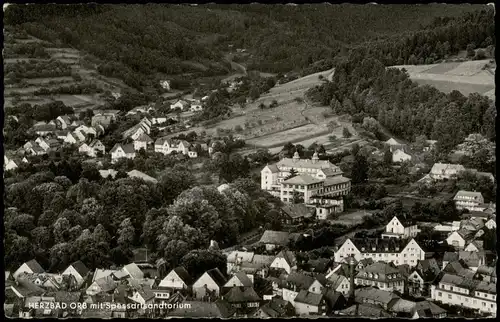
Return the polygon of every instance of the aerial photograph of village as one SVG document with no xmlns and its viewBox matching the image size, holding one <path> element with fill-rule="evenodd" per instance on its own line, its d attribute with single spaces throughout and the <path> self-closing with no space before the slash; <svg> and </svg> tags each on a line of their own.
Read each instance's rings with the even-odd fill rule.
<svg viewBox="0 0 500 322">
<path fill-rule="evenodd" d="M 495 4 L 286 4 L 157 4 L 45 4 L 4 4 L 3 209 L 3 246 L 5 275 L 4 318 L 40 319 L 173 318 L 496 318 L 497 255 L 496 210 Z"/>
</svg>

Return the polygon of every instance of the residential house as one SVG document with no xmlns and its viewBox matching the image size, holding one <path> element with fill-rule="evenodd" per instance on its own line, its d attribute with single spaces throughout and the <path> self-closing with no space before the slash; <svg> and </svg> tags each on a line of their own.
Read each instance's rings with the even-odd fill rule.
<svg viewBox="0 0 500 322">
<path fill-rule="evenodd" d="M 230 277 L 228 281 L 224 284 L 223 288 L 242 287 L 252 287 L 253 285 L 253 276 L 251 275 L 249 276 L 243 272 L 235 272 L 234 275 Z"/>
<path fill-rule="evenodd" d="M 103 277 L 97 279 L 93 281 L 91 285 L 87 288 L 86 293 L 88 295 L 94 295 L 102 293 L 111 293 L 116 289 L 117 285 L 117 284 L 114 278 L 110 275 Z"/>
<path fill-rule="evenodd" d="M 338 311 L 338 315 L 342 316 L 346 316 L 361 317 L 373 319 L 377 318 L 392 318 L 393 316 L 381 307 L 379 305 L 367 304 L 354 304 L 347 308 L 342 310 Z"/>
<path fill-rule="evenodd" d="M 309 259 L 304 270 L 306 270 L 315 273 L 323 274 L 327 274 L 331 269 L 332 259 L 328 258 L 320 258 L 316 259 Z"/>
<path fill-rule="evenodd" d="M 35 141 L 43 150 L 47 152 L 50 150 L 54 150 L 58 148 L 60 144 L 59 143 L 56 139 L 53 139 L 38 137 Z"/>
<path fill-rule="evenodd" d="M 129 138 L 133 140 L 135 140 L 139 138 L 142 134 L 150 134 L 152 122 L 147 118 L 143 118 L 140 122 L 129 129 L 125 131 L 124 131 L 122 135 L 124 139 Z"/>
<path fill-rule="evenodd" d="M 110 152 L 111 154 L 111 162 L 114 163 L 118 161 L 118 160 L 122 158 L 133 159 L 135 158 L 136 154 L 133 144 L 122 144 L 118 143 L 114 145 Z"/>
<path fill-rule="evenodd" d="M 186 289 L 190 286 L 192 282 L 192 278 L 184 267 L 179 266 L 173 269 L 163 278 L 159 284 L 159 288 L 168 288 L 176 290 Z"/>
<path fill-rule="evenodd" d="M 94 111 L 94 116 L 92 117 L 91 124 L 94 127 L 98 125 L 102 125 L 105 128 L 109 127 L 111 123 L 116 121 L 117 115 L 119 111 L 117 112 L 112 112 L 114 111 L 109 112 L 103 111 Z"/>
<path fill-rule="evenodd" d="M 270 266 L 270 268 L 277 269 L 283 269 L 288 274 L 289 274 L 293 271 L 297 271 L 297 260 L 295 254 L 291 251 L 285 250 L 281 250 L 273 261 Z"/>
<path fill-rule="evenodd" d="M 377 287 L 382 290 L 391 291 L 397 291 L 403 294 L 405 286 L 405 278 L 398 269 L 391 264 L 381 262 L 377 262 L 362 270 L 356 275 L 355 282 L 356 285 L 371 286 Z"/>
<path fill-rule="evenodd" d="M 265 244 L 266 250 L 270 251 L 276 248 L 277 247 L 284 247 L 288 245 L 290 234 L 287 232 L 278 231 L 266 230 L 259 241 L 259 243 L 264 244 Z"/>
<path fill-rule="evenodd" d="M 386 225 L 386 229 L 385 233 L 382 233 L 382 238 L 400 238 L 404 239 L 413 238 L 417 236 L 419 230 L 417 225 L 407 220 L 402 222 L 397 216 L 394 216 L 390 222 Z"/>
<path fill-rule="evenodd" d="M 432 300 L 446 304 L 456 306 L 460 306 L 465 308 L 477 310 L 481 313 L 492 314 L 490 315 L 496 316 L 496 311 L 497 307 L 496 300 L 496 284 L 465 277 L 449 274 L 444 274 L 437 285 L 432 285 Z"/>
<path fill-rule="evenodd" d="M 77 142 L 80 141 L 85 141 L 87 137 L 87 136 L 80 128 L 79 130 L 75 130 L 72 132 L 74 136 L 77 140 Z"/>
<path fill-rule="evenodd" d="M 155 295 L 150 287 L 146 286 L 143 287 L 133 291 L 133 295 L 128 298 L 132 300 L 135 302 L 143 305 L 152 304 L 154 303 Z"/>
<path fill-rule="evenodd" d="M 7 158 L 5 155 L 4 157 L 4 167 L 5 171 L 7 171 L 15 169 L 19 167 L 23 163 L 28 163 L 28 161 L 25 157 L 21 160 L 20 158 Z"/>
<path fill-rule="evenodd" d="M 485 224 L 485 226 L 489 229 L 496 229 L 496 220 L 495 220 L 492 218 L 490 218 Z"/>
<path fill-rule="evenodd" d="M 477 268 L 475 276 L 475 279 L 479 279 L 490 283 L 496 283 L 497 279 L 496 278 L 496 263 L 495 266 L 490 266 L 482 265 Z"/>
<path fill-rule="evenodd" d="M 295 307 L 294 300 L 301 290 L 308 290 L 314 282 L 315 278 L 304 274 L 296 272 L 291 272 L 286 279 L 282 288 L 282 296 L 284 300 L 288 301 Z"/>
<path fill-rule="evenodd" d="M 319 294 L 310 292 L 306 290 L 301 290 L 297 295 L 294 300 L 294 305 L 297 315 L 320 315 L 327 312 L 326 301 L 323 294 Z"/>
<path fill-rule="evenodd" d="M 132 263 L 125 265 L 122 269 L 122 271 L 132 278 L 135 279 L 142 279 L 144 278 L 144 274 L 138 266 L 138 265 L 134 263 Z"/>
<path fill-rule="evenodd" d="M 407 284 L 409 293 L 414 296 L 430 296 L 430 286 L 438 276 L 441 271 L 437 262 L 434 258 L 420 261 L 415 269 L 409 274 Z"/>
<path fill-rule="evenodd" d="M 469 269 L 475 272 L 481 266 L 485 265 L 486 261 L 484 251 L 459 251 L 458 254 L 459 260 L 464 262 Z"/>
<path fill-rule="evenodd" d="M 203 110 L 203 106 L 200 104 L 191 104 L 190 109 L 190 111 L 195 112 L 201 111 Z"/>
<path fill-rule="evenodd" d="M 55 124 L 49 124 L 42 122 L 40 123 L 38 123 L 33 126 L 32 129 L 37 135 L 41 136 L 45 136 L 49 134 L 53 133 L 57 131 Z"/>
<path fill-rule="evenodd" d="M 47 291 L 42 288 L 27 280 L 23 279 L 18 279 L 9 286 L 6 286 L 5 293 L 7 299 L 11 293 L 15 299 L 16 298 L 20 300 L 23 300 L 30 296 L 39 296 L 45 293 Z"/>
<path fill-rule="evenodd" d="M 36 274 L 44 273 L 45 271 L 35 259 L 33 259 L 29 261 L 22 264 L 12 275 L 15 280 L 18 276 L 23 273 Z"/>
<path fill-rule="evenodd" d="M 348 278 L 346 276 L 333 273 L 334 274 L 329 274 L 327 278 L 329 283 L 328 284 L 328 288 L 336 292 L 338 292 L 346 296 L 349 294 L 350 290 L 350 282 Z"/>
<path fill-rule="evenodd" d="M 171 154 L 172 152 L 181 153 L 187 155 L 191 158 L 195 158 L 198 156 L 196 150 L 195 152 L 192 144 L 184 140 L 177 140 L 171 139 L 164 137 L 160 137 L 155 142 L 155 152 L 161 153 L 165 155 Z"/>
<path fill-rule="evenodd" d="M 371 287 L 366 287 L 364 288 L 360 288 L 355 290 L 355 301 L 358 303 L 368 304 L 380 306 L 383 310 L 389 310 L 394 301 L 401 298 L 392 292 Z"/>
<path fill-rule="evenodd" d="M 350 190 L 350 179 L 342 176 L 343 173 L 338 166 L 333 164 L 328 161 L 320 160 L 316 152 L 311 159 L 300 159 L 297 151 L 292 158 L 283 158 L 277 164 L 267 165 L 261 170 L 261 189 L 264 190 L 286 202 L 292 202 L 296 192 L 305 204 L 314 203 L 313 197 L 330 197 L 347 195 Z M 292 168 L 299 174 L 291 178 L 289 176 Z"/>
<path fill-rule="evenodd" d="M 453 164 L 435 163 L 431 169 L 430 173 L 419 181 L 434 180 L 441 180 L 450 179 L 456 177 L 460 173 L 466 170 L 465 167 L 459 164 Z"/>
<path fill-rule="evenodd" d="M 217 267 L 206 272 L 199 278 L 195 281 L 192 287 L 193 289 L 194 297 L 198 299 L 211 298 L 218 297 L 222 288 L 227 282 L 226 278 Z"/>
<path fill-rule="evenodd" d="M 183 111 L 189 107 L 189 103 L 183 100 L 179 100 L 175 103 L 170 105 L 170 109 L 172 110 L 178 108 Z"/>
<path fill-rule="evenodd" d="M 235 309 L 237 314 L 245 316 L 249 313 L 253 313 L 252 311 L 260 306 L 261 298 L 255 291 L 252 286 L 247 287 L 241 286 L 233 286 L 227 293 L 223 295 L 222 299 L 228 303 L 229 303 L 232 308 Z"/>
<path fill-rule="evenodd" d="M 485 207 L 481 207 L 482 204 L 484 204 L 484 198 L 480 192 L 474 192 L 461 190 L 455 195 L 454 199 L 457 210 L 467 209 L 470 211 L 480 211 Z"/>
<path fill-rule="evenodd" d="M 424 301 L 416 302 L 414 307 L 413 309 L 413 313 L 412 317 L 413 319 L 424 318 L 443 318 L 447 317 L 447 311 L 430 301 L 426 300 Z"/>
<path fill-rule="evenodd" d="M 128 172 L 127 175 L 132 178 L 139 178 L 145 181 L 154 183 L 158 183 L 158 180 L 148 175 L 137 170 L 132 170 Z"/>
<path fill-rule="evenodd" d="M 466 235 L 465 237 L 462 231 L 453 231 L 447 238 L 446 240 L 447 244 L 452 246 L 456 248 L 457 249 L 464 249 L 464 248 L 466 244 Z"/>
<path fill-rule="evenodd" d="M 346 297 L 341 293 L 328 288 L 328 290 L 327 288 L 323 294 L 323 295 L 325 299 L 327 307 L 327 314 L 331 315 L 333 314 L 337 314 L 337 312 L 345 308 L 347 303 Z"/>
<path fill-rule="evenodd" d="M 311 197 L 310 200 L 311 204 L 306 206 L 315 208 L 315 215 L 317 220 L 325 220 L 329 218 L 333 214 L 342 213 L 344 209 L 343 197 Z"/>
<path fill-rule="evenodd" d="M 249 275 L 253 276 L 257 275 L 263 278 L 266 277 L 270 266 L 274 260 L 275 256 L 263 255 L 258 255 L 251 252 L 246 252 L 234 251 L 227 255 L 227 274 L 231 274 L 237 272 L 242 271 Z"/>
<path fill-rule="evenodd" d="M 125 114 L 128 115 L 132 115 L 141 114 L 150 113 L 155 111 L 155 108 L 153 106 L 149 105 L 141 105 L 143 106 L 138 106 L 132 109 Z"/>
<path fill-rule="evenodd" d="M 407 153 L 406 154 L 404 150 L 400 149 L 395 149 L 392 153 L 392 162 L 395 163 L 400 163 L 408 161 L 411 161 L 412 157 L 410 154 Z"/>
<path fill-rule="evenodd" d="M 335 253 L 334 256 L 335 262 L 343 262 L 352 256 L 353 256 L 357 262 L 364 258 L 372 258 L 374 262 L 381 261 L 398 265 L 408 264 L 411 268 L 417 265 L 418 260 L 425 260 L 425 252 L 413 238 L 408 242 L 404 240 L 394 238 L 386 239 L 373 239 L 369 238 L 365 239 L 352 239 L 348 238 Z"/>
<path fill-rule="evenodd" d="M 84 264 L 84 263 L 80 261 L 76 261 L 68 266 L 69 267 L 65 269 L 62 274 L 63 276 L 68 275 L 70 275 L 74 277 L 76 281 L 78 286 L 81 286 L 85 281 L 89 275 L 90 271 Z"/>
<path fill-rule="evenodd" d="M 253 315 L 253 317 L 258 318 L 274 318 L 291 317 L 295 315 L 295 309 L 292 304 L 278 297 L 274 297 L 268 302 L 261 306 Z"/>
<path fill-rule="evenodd" d="M 465 248 L 464 251 L 471 252 L 477 252 L 484 251 L 484 242 L 481 240 L 474 240 L 470 242 L 469 242 Z"/>
<path fill-rule="evenodd" d="M 153 141 L 146 133 L 142 133 L 137 139 L 133 141 L 134 149 L 137 151 L 141 149 L 147 150 L 148 145 L 152 143 Z"/>
<path fill-rule="evenodd" d="M 80 136 L 73 132 L 69 132 L 69 130 L 66 134 L 65 138 L 63 140 L 64 143 L 71 144 L 76 144 L 81 141 Z"/>
<path fill-rule="evenodd" d="M 308 218 L 312 217 L 313 211 L 304 204 L 287 204 L 280 208 L 283 219 L 284 224 L 297 224 L 303 222 L 304 218 Z"/>
<path fill-rule="evenodd" d="M 400 142 L 393 138 L 388 139 L 390 140 L 385 141 L 385 143 L 388 147 L 389 146 L 391 152 L 395 151 L 399 149 L 400 150 L 404 149 L 406 146 L 405 144 Z"/>
</svg>

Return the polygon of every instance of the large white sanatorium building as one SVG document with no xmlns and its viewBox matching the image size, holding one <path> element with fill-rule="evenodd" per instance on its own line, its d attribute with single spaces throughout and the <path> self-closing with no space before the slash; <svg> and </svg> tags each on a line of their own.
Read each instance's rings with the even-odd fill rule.
<svg viewBox="0 0 500 322">
<path fill-rule="evenodd" d="M 305 203 L 315 203 L 324 198 L 341 198 L 350 192 L 351 184 L 351 180 L 343 176 L 340 168 L 327 160 L 319 160 L 317 153 L 313 155 L 312 159 L 301 159 L 296 151 L 293 158 L 284 158 L 277 163 L 272 165 L 266 165 L 261 172 L 261 188 L 278 197 L 285 202 L 292 202 L 294 191 L 298 192 Z M 291 178 L 287 179 L 292 169 L 298 174 Z"/>
</svg>

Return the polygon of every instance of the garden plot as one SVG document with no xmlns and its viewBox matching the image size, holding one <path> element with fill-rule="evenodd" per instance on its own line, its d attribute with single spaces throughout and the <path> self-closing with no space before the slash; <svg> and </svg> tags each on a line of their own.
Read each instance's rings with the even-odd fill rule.
<svg viewBox="0 0 500 322">
<path fill-rule="evenodd" d="M 78 95 L 56 95 L 54 96 L 55 100 L 62 101 L 65 105 L 70 106 L 75 106 L 87 104 L 91 104 L 88 101 L 78 97 L 76 96 Z M 81 96 L 82 95 L 80 95 L 77 96 Z"/>
<path fill-rule="evenodd" d="M 17 57 L 15 58 L 5 58 L 4 60 L 4 64 L 14 64 L 22 62 L 37 61 L 49 61 L 49 59 L 35 58 L 21 58 Z"/>
<path fill-rule="evenodd" d="M 297 142 L 308 138 L 309 137 L 316 137 L 324 134 L 330 130 L 323 128 L 313 124 L 306 125 L 284 131 L 256 138 L 249 140 L 247 140 L 247 144 L 254 145 L 254 146 L 268 148 L 282 146 L 289 142 Z"/>
<path fill-rule="evenodd" d="M 349 227 L 361 224 L 364 222 L 363 216 L 371 216 L 372 214 L 371 212 L 360 210 L 361 211 L 356 211 L 351 213 L 343 214 L 333 220 L 330 220 L 330 223 L 335 224 L 340 224 L 345 225 Z"/>
<path fill-rule="evenodd" d="M 42 78 L 36 78 L 28 79 L 24 80 L 29 84 L 36 85 L 46 85 L 52 83 L 67 83 L 74 82 L 73 78 L 69 76 L 60 76 L 62 77 Z"/>
</svg>

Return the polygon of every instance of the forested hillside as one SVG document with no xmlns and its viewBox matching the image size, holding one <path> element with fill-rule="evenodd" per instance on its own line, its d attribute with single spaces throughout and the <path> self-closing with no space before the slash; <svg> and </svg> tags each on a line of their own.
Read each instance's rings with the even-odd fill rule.
<svg viewBox="0 0 500 322">
<path fill-rule="evenodd" d="M 222 59 L 230 44 L 235 48 L 245 48 L 250 55 L 247 62 L 248 68 L 268 72 L 285 72 L 302 69 L 319 60 L 330 60 L 344 48 L 369 40 L 378 40 L 405 32 L 413 31 L 430 24 L 438 17 L 441 24 L 451 17 L 476 10 L 478 6 L 466 6 L 436 5 L 422 6 L 396 5 L 383 5 L 371 6 L 369 11 L 363 6 L 346 4 L 340 5 L 323 4 L 294 6 L 244 5 L 202 5 L 198 6 L 149 4 L 145 5 L 83 5 L 28 5 L 10 6 L 5 14 L 6 25 L 19 25 L 34 36 L 61 45 L 68 45 L 87 52 L 99 58 L 99 72 L 107 76 L 121 78 L 130 86 L 140 89 L 157 81 L 155 74 L 199 76 L 220 75 L 230 72 L 230 65 Z M 410 58 L 404 52 L 400 55 L 397 47 L 392 54 L 395 60 L 406 61 Z M 385 42 L 380 42 L 378 48 L 383 48 L 386 54 Z"/>
<path fill-rule="evenodd" d="M 336 113 L 348 113 L 360 121 L 366 116 L 374 117 L 384 126 L 395 135 L 414 142 L 415 137 L 422 134 L 437 141 L 442 153 L 448 153 L 470 133 L 480 133 L 491 139 L 495 139 L 495 123 L 496 111 L 494 103 L 486 97 L 473 93 L 465 98 L 458 90 L 445 94 L 430 86 L 419 86 L 410 80 L 406 71 L 385 67 L 397 63 L 422 63 L 425 56 L 427 63 L 432 57 L 444 58 L 470 46 L 490 46 L 490 50 L 494 51 L 495 42 L 493 10 L 484 10 L 455 19 L 442 19 L 435 21 L 432 27 L 410 34 L 405 37 L 397 37 L 378 43 L 365 43 L 343 55 L 338 55 L 335 60 L 336 71 L 333 80 L 310 90 L 309 94 L 312 98 L 325 104 L 329 104 Z"/>
</svg>

